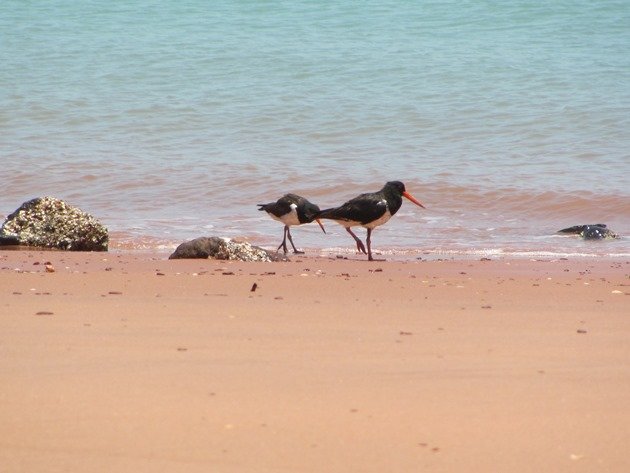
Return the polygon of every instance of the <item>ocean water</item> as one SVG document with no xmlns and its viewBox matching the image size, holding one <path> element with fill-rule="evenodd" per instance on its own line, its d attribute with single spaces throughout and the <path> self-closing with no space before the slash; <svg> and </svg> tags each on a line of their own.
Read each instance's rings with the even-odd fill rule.
<svg viewBox="0 0 630 473">
<path fill-rule="evenodd" d="M 123 2 L 53 0 L 45 1 L 3 0 L 0 11 L 0 219 L 34 196 L 53 195 L 92 213 L 110 228 L 112 250 L 166 249 L 200 235 L 243 237 L 256 244 L 275 248 L 282 238 L 282 226 L 257 210 L 256 204 L 273 201 L 288 191 L 303 195 L 323 207 L 335 206 L 360 193 L 378 190 L 387 180 L 400 180 L 427 207 L 426 211 L 406 202 L 394 219 L 374 231 L 373 247 L 387 254 L 438 255 L 523 254 L 630 256 L 630 1 L 570 1 L 344 1 L 183 0 L 178 2 L 131 0 Z M 295 244 L 313 251 L 354 253 L 354 242 L 339 225 L 328 221 L 326 235 L 315 225 L 293 228 Z M 554 235 L 561 227 L 602 222 L 626 238 L 593 243 Z"/>
</svg>

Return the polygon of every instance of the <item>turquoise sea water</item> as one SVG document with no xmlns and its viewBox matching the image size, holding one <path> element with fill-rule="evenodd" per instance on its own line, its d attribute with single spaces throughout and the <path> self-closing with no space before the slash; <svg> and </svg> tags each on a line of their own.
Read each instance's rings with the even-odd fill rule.
<svg viewBox="0 0 630 473">
<path fill-rule="evenodd" d="M 488 2 L 476 0 L 452 2 L 372 1 L 192 1 L 164 2 L 140 0 L 121 2 L 53 0 L 47 1 L 4 0 L 0 6 L 0 216 L 9 214 L 23 202 L 38 195 L 55 195 L 92 213 L 110 227 L 113 249 L 170 246 L 199 235 L 242 236 L 267 247 L 279 244 L 281 226 L 256 210 L 255 204 L 274 200 L 287 191 L 303 194 L 323 207 L 334 206 L 362 192 L 378 190 L 386 180 L 398 179 L 429 208 L 424 211 L 405 204 L 397 216 L 373 234 L 374 248 L 437 253 L 538 252 L 630 255 L 628 239 L 594 245 L 552 235 L 559 228 L 582 223 L 605 223 L 618 232 L 630 236 L 630 3 L 626 1 Z M 326 236 L 316 226 L 294 229 L 297 245 L 315 249 L 355 247 L 345 231 L 331 222 Z"/>
</svg>

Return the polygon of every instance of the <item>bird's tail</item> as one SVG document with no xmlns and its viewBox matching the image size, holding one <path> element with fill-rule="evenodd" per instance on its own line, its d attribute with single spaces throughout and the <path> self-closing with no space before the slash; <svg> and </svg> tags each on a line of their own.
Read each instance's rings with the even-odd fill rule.
<svg viewBox="0 0 630 473">
<path fill-rule="evenodd" d="M 314 218 L 317 219 L 335 219 L 337 218 L 336 214 L 337 208 L 329 208 L 320 211 L 316 213 Z"/>
</svg>

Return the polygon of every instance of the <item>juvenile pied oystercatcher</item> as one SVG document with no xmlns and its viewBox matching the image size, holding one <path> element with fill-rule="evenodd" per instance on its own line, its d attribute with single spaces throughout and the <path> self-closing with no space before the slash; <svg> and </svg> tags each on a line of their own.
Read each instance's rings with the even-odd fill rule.
<svg viewBox="0 0 630 473">
<path fill-rule="evenodd" d="M 368 260 L 373 261 L 371 249 L 371 234 L 373 229 L 387 222 L 400 208 L 402 204 L 402 196 L 421 207 L 425 208 L 420 202 L 407 192 L 403 183 L 399 181 L 391 181 L 386 183 L 380 191 L 371 193 L 364 193 L 335 208 L 326 209 L 318 213 L 315 217 L 334 220 L 341 224 L 355 240 L 358 251 L 368 255 Z M 361 226 L 367 228 L 367 252 L 361 240 L 350 229 L 354 226 Z"/>
<path fill-rule="evenodd" d="M 258 210 L 265 211 L 274 219 L 284 223 L 284 236 L 282 241 L 277 250 L 278 252 L 282 247 L 286 255 L 287 247 L 286 243 L 287 235 L 295 254 L 304 253 L 303 251 L 298 251 L 293 242 L 289 226 L 311 223 L 315 219 L 324 233 L 326 233 L 323 225 L 316 214 L 321 210 L 318 206 L 312 203 L 305 198 L 298 195 L 289 193 L 280 198 L 276 202 L 265 204 L 258 204 L 259 208 Z"/>
</svg>

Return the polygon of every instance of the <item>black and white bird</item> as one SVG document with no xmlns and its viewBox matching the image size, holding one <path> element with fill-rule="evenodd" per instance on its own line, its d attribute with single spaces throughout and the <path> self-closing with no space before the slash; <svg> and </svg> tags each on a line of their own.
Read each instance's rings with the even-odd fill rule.
<svg viewBox="0 0 630 473">
<path fill-rule="evenodd" d="M 364 193 L 335 208 L 326 209 L 320 212 L 315 217 L 334 220 L 346 228 L 347 232 L 354 238 L 358 251 L 368 255 L 368 260 L 373 261 L 371 249 L 371 233 L 375 227 L 385 224 L 400 208 L 402 204 L 402 196 L 421 207 L 425 208 L 417 199 L 407 192 L 403 183 L 399 181 L 391 181 L 386 183 L 380 191 L 371 193 Z M 355 226 L 361 226 L 367 229 L 367 251 L 361 240 L 350 229 Z"/>
<path fill-rule="evenodd" d="M 287 237 L 293 248 L 294 253 L 305 253 L 302 251 L 298 251 L 294 244 L 290 231 L 290 226 L 299 225 L 309 223 L 315 220 L 320 226 L 325 234 L 326 233 L 323 225 L 317 216 L 320 208 L 303 197 L 298 195 L 289 193 L 280 198 L 276 202 L 265 204 L 258 204 L 259 210 L 265 211 L 274 219 L 284 223 L 284 236 L 282 241 L 277 250 L 278 252 L 282 247 L 286 255 L 287 249 L 286 241 Z"/>
</svg>

